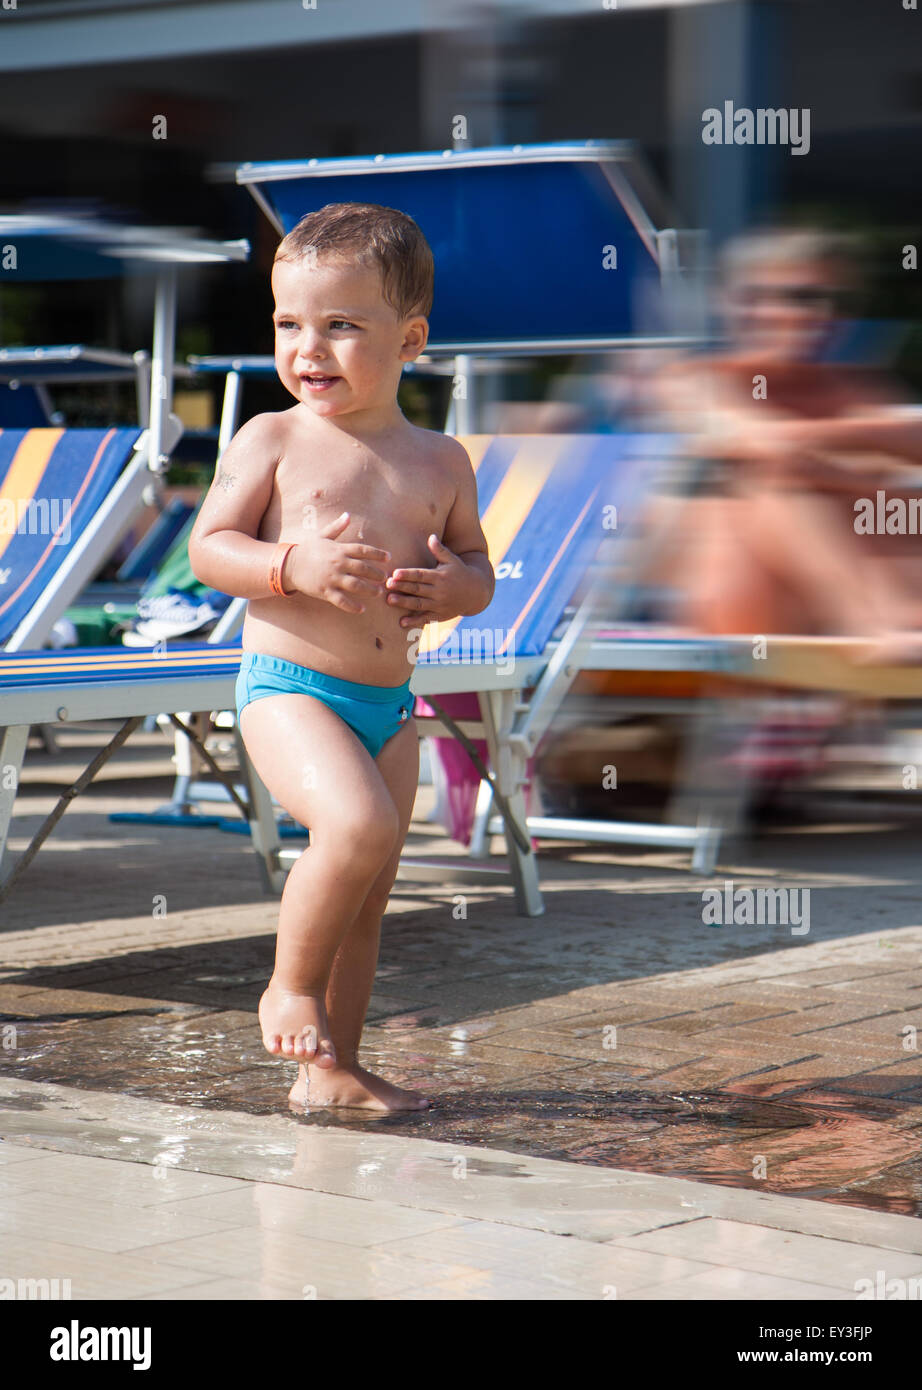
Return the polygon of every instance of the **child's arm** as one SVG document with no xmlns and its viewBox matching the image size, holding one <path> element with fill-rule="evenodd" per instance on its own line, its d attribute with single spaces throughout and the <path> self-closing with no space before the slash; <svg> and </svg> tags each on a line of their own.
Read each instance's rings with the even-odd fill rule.
<svg viewBox="0 0 922 1390">
<path fill-rule="evenodd" d="M 198 514 L 189 542 L 189 560 L 196 577 L 203 583 L 222 592 L 249 599 L 270 597 L 269 571 L 276 545 L 257 539 L 259 528 L 270 501 L 280 453 L 277 436 L 269 417 L 264 416 L 248 421 L 234 438 L 219 462 L 212 485 Z"/>
<path fill-rule="evenodd" d="M 189 561 L 198 580 L 219 591 L 248 599 L 269 598 L 274 592 L 269 577 L 278 544 L 256 538 L 273 493 L 276 470 L 283 448 L 281 431 L 275 416 L 265 414 L 248 422 L 237 434 L 222 457 L 212 486 L 195 521 L 189 545 Z M 280 581 L 285 592 L 297 591 L 324 600 L 349 613 L 364 612 L 361 594 L 382 593 L 390 557 L 388 552 L 355 542 L 339 542 L 337 538 L 350 522 L 346 513 L 322 530 L 305 533 L 305 539 L 290 550 L 284 560 Z"/>
<path fill-rule="evenodd" d="M 448 440 L 451 464 L 456 473 L 456 496 L 445 524 L 442 540 L 433 534 L 428 539 L 429 548 L 437 563 L 434 568 L 407 568 L 395 570 L 387 582 L 389 604 L 409 609 L 409 616 L 401 618 L 401 627 L 411 627 L 479 613 L 489 605 L 493 597 L 495 578 L 479 517 L 475 476 L 466 452 L 455 440 Z"/>
</svg>

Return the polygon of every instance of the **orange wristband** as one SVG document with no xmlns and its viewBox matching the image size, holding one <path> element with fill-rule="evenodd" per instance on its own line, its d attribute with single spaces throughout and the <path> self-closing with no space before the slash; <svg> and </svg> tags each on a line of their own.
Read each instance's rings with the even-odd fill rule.
<svg viewBox="0 0 922 1390">
<path fill-rule="evenodd" d="M 269 585 L 273 594 L 282 597 L 292 596 L 297 591 L 293 590 L 288 593 L 284 590 L 282 582 L 282 574 L 285 561 L 289 553 L 294 547 L 296 543 L 279 543 L 276 547 L 270 564 L 269 577 Z"/>
</svg>

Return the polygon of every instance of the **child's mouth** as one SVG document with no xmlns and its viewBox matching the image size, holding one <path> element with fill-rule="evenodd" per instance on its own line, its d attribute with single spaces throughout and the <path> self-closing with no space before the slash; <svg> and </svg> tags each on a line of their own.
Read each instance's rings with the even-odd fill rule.
<svg viewBox="0 0 922 1390">
<path fill-rule="evenodd" d="M 313 391 L 324 391 L 329 389 L 341 379 L 339 376 L 330 376 L 318 374 L 304 374 L 300 378 L 304 385 Z"/>
</svg>

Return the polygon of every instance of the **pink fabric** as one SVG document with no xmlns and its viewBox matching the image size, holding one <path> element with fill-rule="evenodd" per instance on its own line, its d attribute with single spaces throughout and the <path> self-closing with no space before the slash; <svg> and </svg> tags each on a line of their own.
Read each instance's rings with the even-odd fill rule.
<svg viewBox="0 0 922 1390">
<path fill-rule="evenodd" d="M 444 775 L 446 787 L 442 822 L 450 837 L 466 846 L 470 844 L 478 790 L 481 778 L 467 752 L 457 740 L 450 736 L 432 738 L 435 756 Z M 438 702 L 448 715 L 458 721 L 480 719 L 479 699 L 473 692 L 440 696 Z M 490 766 L 487 745 L 483 739 L 474 739 L 474 744 L 485 765 Z M 432 715 L 436 712 L 421 698 L 417 698 L 416 711 L 423 715 Z M 528 762 L 527 772 L 530 783 L 532 761 Z"/>
</svg>

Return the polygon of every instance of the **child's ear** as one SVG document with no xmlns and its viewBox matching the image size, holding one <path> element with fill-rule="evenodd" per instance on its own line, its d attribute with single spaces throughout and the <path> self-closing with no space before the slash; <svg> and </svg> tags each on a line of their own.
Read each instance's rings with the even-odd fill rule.
<svg viewBox="0 0 922 1390">
<path fill-rule="evenodd" d="M 407 319 L 404 330 L 404 341 L 401 348 L 400 357 L 402 361 L 414 361 L 424 350 L 428 340 L 429 327 L 427 319 L 421 315 Z"/>
</svg>

